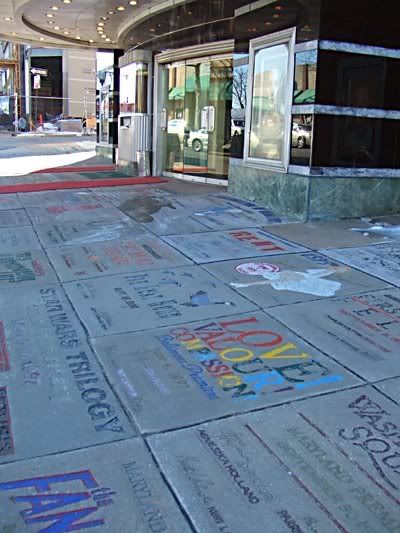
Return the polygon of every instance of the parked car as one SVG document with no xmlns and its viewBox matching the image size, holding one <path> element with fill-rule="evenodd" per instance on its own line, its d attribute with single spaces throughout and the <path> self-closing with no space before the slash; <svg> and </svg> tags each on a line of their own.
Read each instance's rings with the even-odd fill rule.
<svg viewBox="0 0 400 533">
<path fill-rule="evenodd" d="M 311 136 L 311 125 L 305 124 L 300 124 L 296 122 L 293 122 L 292 129 L 292 146 L 296 146 L 300 149 L 310 146 Z"/>
<path fill-rule="evenodd" d="M 184 139 L 186 126 L 186 121 L 183 119 L 172 119 L 168 121 L 167 128 L 167 132 L 171 134 L 177 134 L 181 143 Z"/>
<path fill-rule="evenodd" d="M 201 152 L 203 150 L 207 150 L 208 146 L 208 131 L 205 129 L 201 129 L 197 131 L 191 131 L 188 136 L 187 141 L 187 145 L 197 152 Z"/>
</svg>

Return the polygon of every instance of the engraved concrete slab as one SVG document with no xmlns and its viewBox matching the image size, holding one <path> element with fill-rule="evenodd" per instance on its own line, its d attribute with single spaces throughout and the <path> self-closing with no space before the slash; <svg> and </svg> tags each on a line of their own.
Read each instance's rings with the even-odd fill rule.
<svg viewBox="0 0 400 533">
<path fill-rule="evenodd" d="M 358 379 L 273 319 L 262 313 L 240 315 L 181 325 L 144 333 L 119 335 L 99 338 L 94 341 L 95 350 L 111 382 L 131 413 L 143 433 L 163 431 L 195 424 L 212 419 L 334 390 L 360 383 Z"/>
<path fill-rule="evenodd" d="M 19 209 L 23 207 L 21 203 L 18 198 L 17 194 L 0 194 L 0 210 L 2 210 Z"/>
<path fill-rule="evenodd" d="M 193 214 L 194 218 L 200 220 L 209 228 L 215 230 L 219 230 L 262 226 L 266 224 L 279 224 L 290 221 L 285 217 L 279 216 L 269 209 L 259 206 L 253 202 L 230 195 L 224 194 L 222 195 L 207 195 L 203 201 L 204 205 L 196 209 Z"/>
<path fill-rule="evenodd" d="M 361 246 L 385 241 L 382 236 L 370 234 L 366 235 L 351 231 L 351 228 L 365 228 L 366 233 L 371 225 L 363 222 L 360 219 L 348 219 L 325 222 L 314 222 L 268 226 L 263 229 L 281 237 L 313 249 Z"/>
<path fill-rule="evenodd" d="M 19 197 L 24 207 L 44 207 L 62 204 L 87 204 L 100 203 L 105 207 L 110 207 L 110 204 L 93 192 L 80 189 L 72 189 L 70 190 L 60 190 L 24 193 L 20 193 Z"/>
<path fill-rule="evenodd" d="M 24 209 L 14 209 L 10 210 L 0 210 L 0 227 L 26 226 L 30 226 L 31 222 L 27 214 Z"/>
<path fill-rule="evenodd" d="M 84 222 L 72 221 L 63 223 L 43 224 L 37 225 L 35 229 L 45 249 L 60 246 L 67 246 L 106 241 L 127 237 L 133 237 L 146 234 L 150 232 L 142 225 L 130 219 L 127 220 L 118 220 L 114 222 L 105 220 L 97 220 Z"/>
<path fill-rule="evenodd" d="M 380 383 L 376 386 L 379 390 L 391 398 L 395 402 L 400 405 L 400 378 L 394 378 L 396 379 L 391 379 L 384 381 Z"/>
<path fill-rule="evenodd" d="M 264 257 L 252 258 L 251 261 L 238 260 L 207 264 L 204 268 L 246 297 L 264 308 L 285 304 L 294 303 L 339 295 L 354 294 L 367 291 L 388 288 L 388 284 L 375 278 L 362 273 L 316 252 L 305 252 L 297 254 L 276 255 L 267 261 Z"/>
<path fill-rule="evenodd" d="M 191 265 L 191 261 L 155 236 L 145 236 L 141 237 L 118 239 L 110 241 L 74 246 L 52 248 L 47 251 L 49 258 L 61 280 L 66 281 L 123 273 L 172 267 L 178 266 Z"/>
<path fill-rule="evenodd" d="M 134 186 L 106 187 L 102 188 L 90 189 L 96 194 L 101 196 L 119 208 L 121 208 L 124 204 L 127 209 L 134 208 L 134 204 L 140 197 L 169 198 L 173 198 L 176 194 L 158 187 L 141 186 L 136 185 Z"/>
<path fill-rule="evenodd" d="M 17 252 L 36 249 L 42 249 L 41 245 L 32 226 L 22 226 L 20 227 L 0 228 L 0 248 L 1 252 Z"/>
<path fill-rule="evenodd" d="M 0 325 L 0 391 L 2 406 L 0 412 L 3 417 L 1 428 L 0 462 L 7 462 L 49 454 L 131 437 L 135 432 L 105 379 L 94 355 L 86 341 L 86 336 L 60 286 L 43 286 L 37 287 L 24 287 L 0 291 L 0 307 L 8 311 L 2 314 Z"/>
<path fill-rule="evenodd" d="M 142 330 L 232 314 L 254 310 L 256 306 L 223 284 L 199 267 L 188 266 L 130 274 L 112 276 L 66 283 L 65 288 L 75 308 L 93 337 Z"/>
<path fill-rule="evenodd" d="M 400 481 L 399 477 L 400 457 L 398 450 L 400 434 L 400 407 L 370 386 L 335 393 L 292 404 L 295 409 L 303 419 L 310 430 L 313 428 L 340 449 L 341 453 L 356 464 L 374 483 L 378 493 L 382 491 L 391 495 L 393 499 L 400 498 Z M 386 383 L 396 381 L 399 385 L 399 380 L 390 380 Z"/>
<path fill-rule="evenodd" d="M 342 262 L 369 274 L 373 275 L 397 286 L 400 287 L 400 242 L 396 241 L 391 243 L 345 249 L 320 250 L 326 255 L 338 261 Z"/>
<path fill-rule="evenodd" d="M 148 442 L 164 473 L 168 478 L 181 504 L 185 509 L 194 525 L 196 532 L 215 532 L 228 531 L 233 533 L 250 532 L 258 533 L 273 532 L 334 532 L 338 530 L 325 509 L 318 505 L 318 500 L 300 485 L 296 477 L 292 476 L 282 464 L 254 436 L 239 417 L 234 420 L 226 420 L 180 431 L 148 437 Z"/>
<path fill-rule="evenodd" d="M 306 251 L 308 249 L 275 236 L 261 229 L 242 229 L 220 232 L 200 233 L 196 235 L 182 235 L 166 236 L 162 238 L 197 263 L 206 263 L 231 259 L 273 255 Z"/>
<path fill-rule="evenodd" d="M 69 221 L 74 221 L 83 222 L 99 220 L 126 221 L 130 219 L 115 207 L 107 208 L 96 202 L 88 204 L 62 204 L 45 207 L 40 207 L 26 208 L 34 224 L 59 223 Z"/>
<path fill-rule="evenodd" d="M 219 230 L 258 226 L 268 223 L 279 223 L 283 220 L 270 211 L 251 202 L 226 195 L 216 194 L 211 195 L 207 194 L 187 196 L 166 194 L 163 191 L 154 195 L 146 194 L 134 196 L 127 200 L 118 202 L 118 207 L 159 235 L 205 231 L 203 226 L 212 230 Z"/>
<path fill-rule="evenodd" d="M 6 533 L 19 532 L 93 530 L 143 533 L 156 532 L 186 533 L 191 531 L 171 493 L 163 481 L 156 465 L 141 439 L 127 441 L 1 466 L 0 503 L 2 511 L 0 518 L 0 530 Z"/>
<path fill-rule="evenodd" d="M 362 471 L 334 445 L 301 417 L 292 406 L 283 406 L 188 429 L 149 437 L 148 441 L 164 473 L 168 478 L 181 502 L 199 531 L 219 530 L 209 528 L 211 520 L 220 515 L 229 531 L 255 531 L 259 532 L 270 531 L 329 531 L 381 533 L 382 531 L 394 533 L 400 529 L 399 505 L 385 492 L 378 489 L 373 479 Z M 210 505 L 199 505 L 202 495 L 212 497 Z M 227 502 L 221 499 L 222 494 L 229 495 Z M 270 526 L 270 520 L 282 520 L 281 525 L 275 521 Z M 248 520 L 256 520 L 250 527 Z M 322 515 L 326 522 L 319 522 Z"/>
<path fill-rule="evenodd" d="M 46 283 L 57 283 L 58 279 L 44 252 L 37 250 L 0 253 L 0 288 L 18 285 L 34 285 Z"/>
<path fill-rule="evenodd" d="M 399 375 L 400 331 L 400 289 L 390 289 L 353 296 L 301 303 L 294 306 L 282 306 L 266 312 L 271 314 L 311 343 L 329 355 L 367 380 L 374 381 Z"/>
</svg>

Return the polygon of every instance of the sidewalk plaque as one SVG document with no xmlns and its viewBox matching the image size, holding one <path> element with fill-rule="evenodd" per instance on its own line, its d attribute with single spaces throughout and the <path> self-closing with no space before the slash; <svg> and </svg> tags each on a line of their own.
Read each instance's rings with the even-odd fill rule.
<svg viewBox="0 0 400 533">
<path fill-rule="evenodd" d="M 279 407 L 182 430 L 149 437 L 148 441 L 155 456 L 174 491 L 189 515 L 196 531 L 215 531 L 215 521 L 227 531 L 235 531 L 350 532 L 395 532 L 400 530 L 400 519 L 396 499 L 376 485 L 378 474 L 370 476 L 353 462 L 355 453 L 342 454 L 330 440 L 298 414 L 297 409 L 306 412 L 307 400 L 289 406 Z M 333 409 L 319 411 L 326 421 L 331 421 L 335 411 L 334 395 L 327 396 L 332 400 Z M 363 419 L 357 424 L 363 426 L 368 423 Z M 357 398 L 357 393 L 352 390 L 352 397 Z M 369 442 L 371 448 L 378 443 Z M 379 454 L 373 457 L 380 461 Z"/>
<path fill-rule="evenodd" d="M 345 297 L 325 299 L 313 302 L 300 303 L 294 306 L 282 306 L 266 310 L 311 343 L 367 380 L 374 381 L 399 375 L 400 331 L 400 289 L 387 289 L 385 290 Z"/>
<path fill-rule="evenodd" d="M 44 252 L 36 250 L 18 252 L 14 251 L 10 251 L 7 253 L 0 253 L 0 288 L 19 285 L 34 285 L 46 283 L 57 283 L 58 279 Z"/>
<path fill-rule="evenodd" d="M 151 433 L 199 423 L 211 419 L 259 408 L 316 394 L 344 388 L 361 381 L 329 358 L 310 346 L 275 320 L 260 312 L 254 314 L 228 316 L 141 333 L 102 337 L 94 342 L 96 352 L 112 383 L 116 388 L 142 431 Z"/>
<path fill-rule="evenodd" d="M 127 237 L 137 236 L 150 233 L 145 227 L 130 219 L 128 220 L 114 221 L 100 220 L 81 222 L 71 221 L 62 223 L 46 224 L 36 225 L 35 229 L 44 247 L 49 248 L 66 245 L 75 245 L 106 241 Z"/>
<path fill-rule="evenodd" d="M 254 257 L 263 255 L 268 256 L 280 254 L 306 251 L 307 249 L 284 239 L 275 236 L 259 228 L 251 228 L 249 229 L 240 229 L 221 232 L 216 232 L 182 235 L 164 236 L 163 239 L 197 263 L 206 263 L 230 259 Z"/>
<path fill-rule="evenodd" d="M 254 310 L 255 306 L 199 267 L 189 266 L 129 274 L 118 275 L 66 283 L 64 286 L 76 309 L 93 337 L 146 329 L 196 320 L 227 315 Z"/>
<path fill-rule="evenodd" d="M 246 297 L 265 308 L 277 305 L 288 304 L 328 297 L 337 296 L 387 288 L 389 285 L 385 282 L 351 268 L 316 252 L 304 252 L 304 253 L 276 255 L 267 259 L 263 257 L 252 258 L 247 260 L 239 259 L 208 264 L 204 268 Z"/>
<path fill-rule="evenodd" d="M 364 247 L 357 247 L 342 249 L 336 249 L 322 250 L 321 252 L 330 257 L 367 273 L 373 275 L 400 287 L 400 241 L 390 243 L 369 245 Z"/>
<path fill-rule="evenodd" d="M 106 381 L 94 355 L 86 341 L 86 335 L 59 285 L 42 286 L 7 289 L 1 291 L 2 306 L 8 311 L 1 316 L 0 327 L 0 393 L 7 418 L 7 442 L 0 438 L 0 445 L 8 447 L 0 453 L 0 463 L 30 458 L 131 437 L 134 432 Z M 1 477 L 4 482 L 4 471 Z"/>
<path fill-rule="evenodd" d="M 86 278 L 131 272 L 187 265 L 192 265 L 191 261 L 155 236 L 144 236 L 146 237 L 127 238 L 82 245 L 52 248 L 47 251 L 49 257 L 62 282 Z"/>
<path fill-rule="evenodd" d="M 1 510 L 0 527 L 3 532 L 20 531 L 56 531 L 61 532 L 74 531 L 143 532 L 190 533 L 191 530 L 145 445 L 140 439 L 133 439 L 128 441 L 93 447 L 72 452 L 2 466 L 0 486 L 0 506 Z"/>
</svg>

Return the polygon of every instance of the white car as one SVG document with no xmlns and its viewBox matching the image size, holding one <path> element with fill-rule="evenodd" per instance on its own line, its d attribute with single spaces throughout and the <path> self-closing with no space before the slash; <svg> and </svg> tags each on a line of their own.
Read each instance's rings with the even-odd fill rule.
<svg viewBox="0 0 400 533">
<path fill-rule="evenodd" d="M 172 119 L 168 121 L 167 128 L 167 132 L 173 134 L 177 134 L 179 138 L 180 142 L 183 142 L 185 134 L 186 122 L 184 119 Z"/>
<path fill-rule="evenodd" d="M 203 150 L 207 150 L 208 146 L 208 137 L 209 135 L 207 129 L 201 129 L 197 131 L 191 131 L 187 138 L 187 146 L 191 147 L 195 152 L 200 152 Z"/>
</svg>

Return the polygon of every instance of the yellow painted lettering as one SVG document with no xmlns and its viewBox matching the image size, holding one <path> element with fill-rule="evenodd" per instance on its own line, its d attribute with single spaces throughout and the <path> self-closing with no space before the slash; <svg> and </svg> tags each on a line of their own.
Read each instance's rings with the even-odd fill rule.
<svg viewBox="0 0 400 533">
<path fill-rule="evenodd" d="M 280 355 L 289 350 L 298 348 L 293 343 L 287 343 L 273 350 L 266 352 L 259 357 L 265 359 L 292 359 L 305 358 L 309 357 L 308 354 L 304 353 L 293 355 Z"/>
<path fill-rule="evenodd" d="M 229 348 L 219 352 L 219 354 L 223 360 L 234 362 L 242 362 L 247 361 L 253 358 L 254 356 L 253 352 L 243 348 Z M 236 353 L 238 352 L 245 355 L 237 355 L 236 357 L 232 356 L 228 357 L 227 354 Z"/>
<path fill-rule="evenodd" d="M 218 380 L 218 384 L 221 386 L 227 387 L 229 388 L 238 386 L 242 384 L 242 380 L 239 376 L 232 374 L 227 375 L 223 376 Z M 236 383 L 228 384 L 230 383 L 226 381 L 229 380 L 234 380 L 235 382 Z"/>
</svg>

